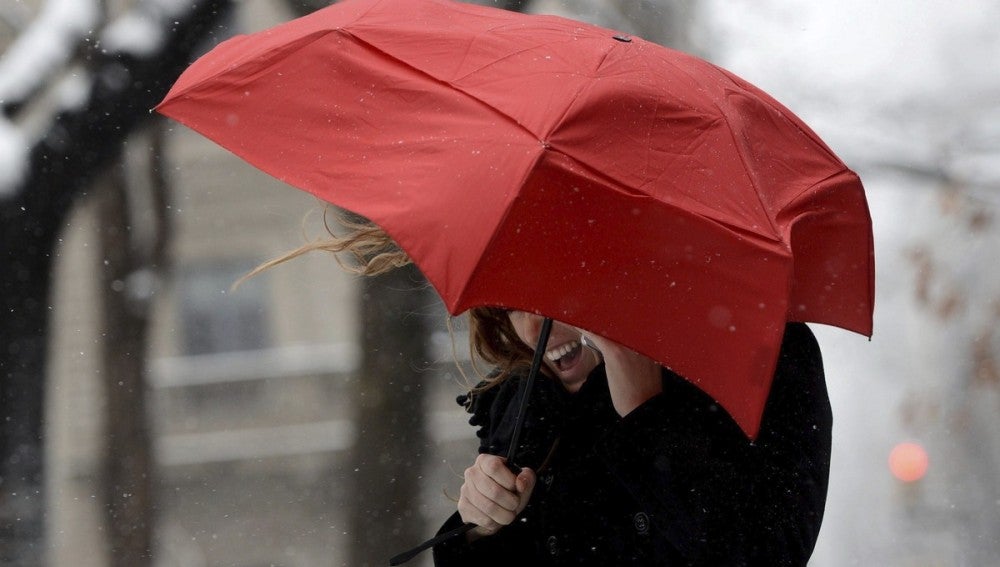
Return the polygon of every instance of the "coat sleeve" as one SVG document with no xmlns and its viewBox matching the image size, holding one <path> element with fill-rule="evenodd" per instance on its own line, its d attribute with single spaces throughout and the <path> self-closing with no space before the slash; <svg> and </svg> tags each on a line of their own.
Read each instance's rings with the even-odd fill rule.
<svg viewBox="0 0 1000 567">
<path fill-rule="evenodd" d="M 466 567 L 472 565 L 479 567 L 507 567 L 520 564 L 524 559 L 526 546 L 530 543 L 516 521 L 515 523 L 505 527 L 493 535 L 481 538 L 472 543 L 467 542 L 464 536 L 458 536 L 433 547 L 433 558 L 435 567 Z M 464 523 L 456 511 L 441 527 L 438 535 L 459 527 Z"/>
<path fill-rule="evenodd" d="M 832 420 L 818 345 L 806 325 L 795 323 L 787 327 L 771 393 L 764 413 L 761 432 L 755 442 L 750 443 L 733 420 L 705 394 L 678 376 L 665 373 L 663 391 L 623 418 L 598 444 L 598 452 L 613 475 L 649 515 L 658 543 L 680 552 L 688 565 L 740 565 L 805 566 L 816 542 L 825 504 L 829 467 Z"/>
</svg>

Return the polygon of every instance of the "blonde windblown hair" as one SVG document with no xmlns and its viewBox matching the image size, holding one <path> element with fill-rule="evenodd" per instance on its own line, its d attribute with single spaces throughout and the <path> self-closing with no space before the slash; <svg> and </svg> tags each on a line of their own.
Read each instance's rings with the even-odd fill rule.
<svg viewBox="0 0 1000 567">
<path fill-rule="evenodd" d="M 256 267 L 235 283 L 234 288 L 246 280 L 274 267 L 309 253 L 318 251 L 331 253 L 342 268 L 351 273 L 367 276 L 376 276 L 411 264 L 412 260 L 384 230 L 369 220 L 338 211 L 328 206 L 322 214 L 327 235 L 313 240 Z M 518 337 L 509 319 L 507 310 L 493 307 L 477 307 L 469 310 L 469 342 L 473 369 L 484 383 L 476 389 L 485 389 L 503 381 L 515 371 L 529 366 L 533 353 Z M 478 362 L 483 362 L 493 367 L 492 371 L 483 371 Z M 334 231 L 329 220 L 331 216 L 340 230 Z M 453 327 L 449 319 L 449 331 Z"/>
<path fill-rule="evenodd" d="M 266 262 L 258 266 L 241 278 L 238 284 L 267 270 L 311 252 L 320 251 L 334 254 L 334 258 L 342 268 L 351 273 L 368 276 L 379 275 L 413 263 L 407 254 L 379 227 L 369 220 L 339 212 L 328 206 L 324 211 L 323 218 L 327 236 L 316 239 Z M 335 223 L 344 230 L 344 235 L 339 235 L 334 232 L 329 221 L 331 214 Z M 348 259 L 343 258 L 342 254 L 346 254 Z"/>
</svg>

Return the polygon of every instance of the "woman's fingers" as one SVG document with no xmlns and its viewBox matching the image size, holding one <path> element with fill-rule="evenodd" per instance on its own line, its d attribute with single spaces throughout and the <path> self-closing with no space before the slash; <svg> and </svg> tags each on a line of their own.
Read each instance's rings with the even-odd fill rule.
<svg viewBox="0 0 1000 567">
<path fill-rule="evenodd" d="M 466 476 L 467 483 L 471 482 L 478 493 L 501 508 L 511 512 L 515 511 L 519 502 L 519 497 L 515 492 L 516 488 L 515 483 L 516 477 L 506 466 L 504 462 L 499 457 L 485 458 L 481 454 Z"/>
<path fill-rule="evenodd" d="M 466 470 L 463 488 L 467 499 L 476 508 L 498 523 L 505 524 L 511 521 L 519 503 L 519 498 L 513 491 L 515 487 L 515 477 L 499 457 L 481 455 L 473 465 Z"/>
<path fill-rule="evenodd" d="M 458 511 L 464 523 L 475 523 L 477 535 L 488 535 L 493 533 L 502 526 L 486 513 L 473 504 L 473 500 L 466 493 L 465 487 L 463 485 L 462 494 L 458 506 Z"/>
<path fill-rule="evenodd" d="M 510 471 L 502 458 L 492 455 L 480 455 L 474 464 L 465 470 L 465 482 L 462 486 L 458 509 L 463 520 L 479 526 L 478 532 L 483 536 L 494 532 L 502 526 L 510 524 L 526 505 L 534 486 L 536 475 L 529 469 L 524 469 L 518 476 Z"/>
<path fill-rule="evenodd" d="M 492 532 L 504 525 L 511 523 L 516 515 L 514 511 L 506 509 L 483 495 L 473 486 L 465 484 L 462 490 L 462 496 L 459 503 L 459 511 L 464 521 L 474 523 Z"/>
<path fill-rule="evenodd" d="M 485 454 L 480 454 L 477 458 L 473 466 L 483 473 L 503 488 L 509 491 L 515 490 L 515 474 L 508 468 L 504 459 L 495 455 Z"/>
</svg>

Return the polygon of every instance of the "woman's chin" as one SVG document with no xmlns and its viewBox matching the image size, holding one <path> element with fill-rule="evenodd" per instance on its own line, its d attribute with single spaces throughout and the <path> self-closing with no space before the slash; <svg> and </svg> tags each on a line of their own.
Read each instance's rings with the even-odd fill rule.
<svg viewBox="0 0 1000 567">
<path fill-rule="evenodd" d="M 554 371 L 556 375 L 560 380 L 564 388 L 571 393 L 577 392 L 586 380 L 590 373 L 597 365 L 598 361 L 589 350 L 584 348 L 577 353 L 570 360 L 561 360 L 559 365 L 555 365 Z"/>
</svg>

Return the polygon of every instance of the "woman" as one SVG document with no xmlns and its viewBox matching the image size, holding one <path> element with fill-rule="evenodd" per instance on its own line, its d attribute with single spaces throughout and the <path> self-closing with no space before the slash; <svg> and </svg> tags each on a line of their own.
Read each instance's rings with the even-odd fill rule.
<svg viewBox="0 0 1000 567">
<path fill-rule="evenodd" d="M 554 323 L 545 352 L 544 376 L 536 380 L 514 464 L 504 462 L 515 420 L 518 385 L 525 376 L 543 320 L 538 315 L 495 308 L 477 308 L 470 311 L 470 342 L 474 356 L 495 367 L 485 380 L 458 401 L 470 412 L 480 440 L 479 455 L 465 473 L 456 513 L 443 525 L 440 534 L 468 522 L 477 528 L 434 547 L 435 565 L 595 565 L 802 566 L 807 562 L 818 536 L 827 492 L 832 420 L 818 344 L 804 323 L 788 323 L 759 436 L 752 443 L 724 410 L 691 383 L 643 356 L 610 341 L 559 322 Z M 348 252 L 355 260 L 347 269 L 371 276 L 406 264 L 409 260 L 379 228 L 369 223 L 341 221 L 350 234 L 314 242 L 258 268 L 256 272 L 310 251 Z"/>
<path fill-rule="evenodd" d="M 514 419 L 517 384 L 539 332 L 541 317 L 523 312 L 484 308 L 471 312 L 471 338 L 475 352 L 498 367 L 495 377 L 460 399 L 472 414 L 471 423 L 479 427 L 480 455 L 466 471 L 456 514 L 443 525 L 442 533 L 468 521 L 478 525 L 466 535 L 434 547 L 436 566 L 465 565 L 805 565 L 814 547 L 823 515 L 829 467 L 831 417 L 818 346 L 806 325 L 795 322 L 787 326 L 779 362 L 759 437 L 751 443 L 723 410 L 696 387 L 647 358 L 611 342 L 556 322 L 545 355 L 548 378 L 537 380 L 515 465 L 526 467 L 515 475 L 503 462 Z"/>
</svg>

